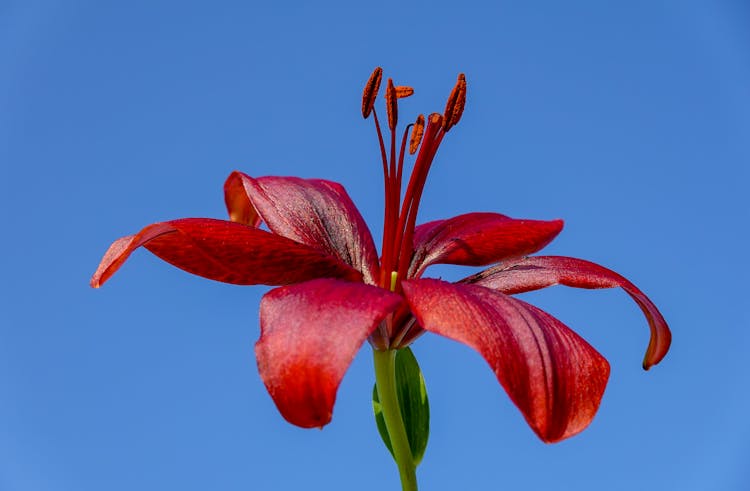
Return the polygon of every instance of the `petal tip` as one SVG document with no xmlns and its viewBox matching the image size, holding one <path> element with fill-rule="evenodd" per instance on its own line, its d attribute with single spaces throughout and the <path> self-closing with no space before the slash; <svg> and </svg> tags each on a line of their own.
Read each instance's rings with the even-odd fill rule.
<svg viewBox="0 0 750 491">
<path fill-rule="evenodd" d="M 228 176 L 225 182 L 225 183 L 233 179 L 239 178 L 241 179 L 245 174 L 241 171 L 234 169 Z"/>
<path fill-rule="evenodd" d="M 279 412 L 286 421 L 298 427 L 305 429 L 314 429 L 323 430 L 332 420 L 332 411 L 324 415 L 315 415 L 311 418 L 307 417 L 300 418 L 289 415 L 282 412 L 279 407 Z"/>
</svg>

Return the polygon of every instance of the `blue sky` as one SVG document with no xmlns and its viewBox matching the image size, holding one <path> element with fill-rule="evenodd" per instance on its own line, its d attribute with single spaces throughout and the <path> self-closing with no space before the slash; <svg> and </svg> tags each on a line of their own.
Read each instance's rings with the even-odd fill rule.
<svg viewBox="0 0 750 491">
<path fill-rule="evenodd" d="M 110 242 L 153 222 L 182 217 L 224 217 L 222 182 L 234 168 L 255 175 L 294 175 L 332 179 L 345 185 L 379 240 L 382 209 L 380 165 L 373 127 L 359 115 L 361 88 L 375 65 L 382 65 L 397 83 L 413 85 L 417 93 L 400 107 L 404 117 L 441 110 L 458 72 L 465 72 L 469 85 L 465 116 L 441 146 L 420 210 L 423 221 L 474 211 L 495 211 L 518 217 L 566 220 L 566 229 L 546 252 L 595 260 L 628 276 L 658 304 L 674 331 L 673 351 L 648 374 L 639 367 L 648 337 L 646 322 L 624 292 L 554 288 L 525 296 L 578 331 L 612 362 L 613 373 L 598 416 L 583 434 L 552 447 L 537 440 L 481 358 L 465 346 L 427 335 L 414 344 L 431 397 L 432 437 L 418 474 L 422 489 L 739 490 L 750 489 L 749 319 L 747 309 L 750 125 L 750 7 L 744 1 L 499 2 L 256 3 L 82 2 L 0 0 L 0 208 L 5 228 L 0 289 L 0 489 L 11 491 L 174 489 L 397 489 L 397 471 L 377 435 L 369 400 L 373 379 L 369 347 L 362 349 L 340 387 L 333 422 L 322 431 L 298 429 L 282 421 L 257 374 L 252 347 L 258 336 L 257 308 L 265 287 L 234 287 L 194 277 L 139 251 L 102 290 L 90 290 L 87 281 Z M 445 267 L 432 273 L 453 279 L 469 271 Z"/>
</svg>

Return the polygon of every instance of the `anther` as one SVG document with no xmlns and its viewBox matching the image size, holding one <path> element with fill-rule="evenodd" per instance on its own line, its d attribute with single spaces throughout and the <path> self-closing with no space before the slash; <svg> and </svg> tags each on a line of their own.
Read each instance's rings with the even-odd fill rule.
<svg viewBox="0 0 750 491">
<path fill-rule="evenodd" d="M 376 66 L 364 88 L 362 104 L 362 114 L 365 119 L 368 118 L 372 110 L 378 93 L 382 78 L 382 68 Z"/>
<path fill-rule="evenodd" d="M 405 98 L 410 96 L 413 95 L 414 91 L 415 90 L 411 87 L 407 86 L 396 86 L 395 89 L 397 98 Z"/>
<path fill-rule="evenodd" d="M 458 77 L 457 81 L 448 99 L 444 113 L 443 128 L 446 132 L 452 127 L 456 125 L 460 119 L 465 105 L 466 97 L 466 80 L 464 75 L 462 72 Z"/>
<path fill-rule="evenodd" d="M 397 95 L 392 79 L 389 78 L 385 97 L 389 128 L 394 131 L 396 127 L 398 118 Z"/>
<path fill-rule="evenodd" d="M 409 146 L 409 152 L 411 155 L 415 154 L 421 142 L 424 132 L 425 120 L 424 116 L 420 114 L 417 119 L 413 126 Z"/>
</svg>

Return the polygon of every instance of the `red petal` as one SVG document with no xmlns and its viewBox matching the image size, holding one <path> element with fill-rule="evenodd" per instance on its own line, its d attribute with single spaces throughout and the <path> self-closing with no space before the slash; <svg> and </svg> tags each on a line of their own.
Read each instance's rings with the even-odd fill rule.
<svg viewBox="0 0 750 491">
<path fill-rule="evenodd" d="M 323 250 L 363 273 L 365 282 L 374 284 L 378 274 L 378 259 L 373 239 L 365 222 L 343 187 L 337 183 L 323 180 L 303 179 L 295 177 L 277 177 L 271 176 L 254 179 L 244 174 L 240 174 L 255 208 L 272 231 L 301 243 L 309 245 Z"/>
<path fill-rule="evenodd" d="M 573 287 L 592 289 L 622 287 L 639 306 L 647 318 L 651 332 L 650 340 L 642 366 L 647 369 L 661 361 L 666 354 L 671 343 L 671 333 L 664 318 L 652 301 L 632 283 L 617 273 L 594 263 L 580 259 L 556 256 L 536 256 L 505 263 L 488 269 L 462 281 L 477 284 L 509 294 L 531 291 L 559 284 Z"/>
<path fill-rule="evenodd" d="M 599 406 L 609 374 L 609 366 L 606 360 L 584 340 L 551 315 L 529 304 L 489 289 L 473 285 L 451 284 L 437 280 L 426 279 L 403 282 L 404 293 L 420 324 L 427 330 L 466 344 L 479 352 L 490 365 L 500 382 L 538 436 L 546 442 L 555 442 L 572 436 L 583 430 L 591 421 Z"/>
<path fill-rule="evenodd" d="M 402 297 L 377 287 L 328 279 L 320 279 L 296 285 L 274 289 L 263 297 L 260 308 L 261 336 L 255 348 L 259 372 L 270 394 L 283 417 L 291 423 L 305 428 L 322 427 L 330 421 L 338 387 L 359 348 L 384 318 L 402 302 Z"/>
<path fill-rule="evenodd" d="M 357 280 L 362 277 L 359 273 L 336 259 L 320 251 L 269 232 L 232 222 L 203 218 L 187 218 L 149 225 L 135 235 L 121 238 L 114 242 L 106 253 L 91 280 L 91 286 L 99 287 L 113 275 L 136 248 L 143 246 L 162 259 L 188 272 L 211 279 L 228 283 L 247 285 L 252 284 L 282 285 L 323 277 L 336 277 Z"/>
<path fill-rule="evenodd" d="M 251 191 L 247 185 L 242 173 L 234 171 L 227 179 L 224 185 L 225 202 L 230 220 L 234 222 L 240 223 L 254 227 L 258 227 L 261 223 L 261 219 L 250 200 L 249 195 Z"/>
<path fill-rule="evenodd" d="M 408 277 L 419 277 L 429 265 L 439 263 L 478 266 L 494 263 L 507 258 L 527 255 L 542 249 L 561 231 L 563 224 L 562 220 L 545 221 L 514 219 L 495 213 L 470 213 L 448 219 L 431 222 L 421 225 L 415 229 L 414 240 L 414 251 Z"/>
</svg>

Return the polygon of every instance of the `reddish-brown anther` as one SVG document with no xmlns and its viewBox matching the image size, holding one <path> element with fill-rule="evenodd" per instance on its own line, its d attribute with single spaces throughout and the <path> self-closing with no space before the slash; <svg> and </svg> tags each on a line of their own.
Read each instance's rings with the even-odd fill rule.
<svg viewBox="0 0 750 491">
<path fill-rule="evenodd" d="M 417 119 L 413 126 L 409 144 L 409 152 L 411 155 L 415 154 L 421 142 L 424 133 L 425 123 L 425 118 L 421 113 L 417 118 Z"/>
<path fill-rule="evenodd" d="M 395 93 L 397 98 L 405 98 L 410 96 L 414 94 L 414 90 L 412 87 L 406 86 L 396 86 L 395 89 Z"/>
<path fill-rule="evenodd" d="M 387 85 L 385 98 L 387 115 L 388 121 L 388 125 L 391 131 L 395 131 L 398 119 L 398 95 L 392 80 L 389 77 Z"/>
<path fill-rule="evenodd" d="M 365 119 L 368 118 L 374 106 L 382 79 L 382 67 L 376 67 L 370 77 L 364 88 L 362 106 L 362 114 Z"/>
<path fill-rule="evenodd" d="M 271 176 L 254 178 L 234 171 L 224 184 L 225 200 L 230 220 L 186 218 L 149 225 L 137 233 L 116 240 L 106 252 L 90 283 L 98 288 L 120 268 L 134 250 L 141 246 L 180 269 L 217 281 L 242 285 L 263 284 L 278 286 L 263 297 L 260 309 L 261 336 L 255 347 L 259 373 L 282 416 L 301 427 L 321 427 L 330 421 L 338 387 L 351 361 L 366 339 L 376 350 L 404 348 L 428 331 L 471 346 L 484 358 L 533 431 L 545 442 L 555 442 L 581 432 L 592 420 L 600 404 L 610 370 L 603 356 L 555 317 L 511 295 L 558 284 L 587 289 L 620 287 L 632 297 L 649 322 L 650 340 L 642 366 L 647 369 L 662 360 L 670 346 L 671 334 L 663 317 L 651 300 L 631 282 L 609 269 L 581 259 L 556 256 L 532 256 L 561 233 L 563 221 L 517 219 L 494 213 L 470 213 L 417 225 L 416 217 L 428 174 L 444 135 L 460 120 L 466 99 L 466 78 L 460 74 L 443 113 L 418 118 L 409 137 L 407 130 L 397 142 L 397 99 L 406 93 L 389 79 L 385 99 L 391 145 L 386 145 L 373 107 L 383 71 L 377 67 L 365 88 L 362 109 L 364 118 L 373 113 L 383 161 L 385 200 L 382 250 L 379 257 L 372 236 L 358 209 L 340 184 L 326 180 Z M 434 263 L 489 267 L 454 284 L 422 277 Z M 416 153 L 413 169 L 402 194 L 404 162 L 407 142 L 409 153 Z"/>
<path fill-rule="evenodd" d="M 464 75 L 462 72 L 458 77 L 456 84 L 447 102 L 443 117 L 443 127 L 446 132 L 458 123 L 462 115 L 466 99 L 466 80 Z"/>
</svg>

